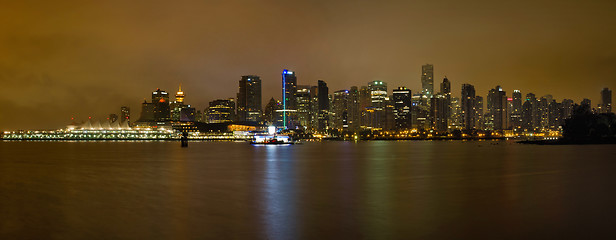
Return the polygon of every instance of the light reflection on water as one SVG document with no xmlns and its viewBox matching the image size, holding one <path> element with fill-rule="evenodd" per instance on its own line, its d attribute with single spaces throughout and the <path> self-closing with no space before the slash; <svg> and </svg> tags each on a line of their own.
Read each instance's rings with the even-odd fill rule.
<svg viewBox="0 0 616 240">
<path fill-rule="evenodd" d="M 217 142 L 191 142 L 189 148 L 181 148 L 177 142 L 0 142 L 0 239 L 28 238 L 93 239 L 150 239 L 154 238 L 183 239 L 255 238 L 260 239 L 336 238 L 357 239 L 494 238 L 498 239 L 595 237 L 609 235 L 616 211 L 612 206 L 615 201 L 616 163 L 613 159 L 616 149 L 611 145 L 565 146 L 542 146 L 520 145 L 509 142 L 416 142 L 331 142 L 284 146 L 252 146 L 245 143 Z"/>
</svg>

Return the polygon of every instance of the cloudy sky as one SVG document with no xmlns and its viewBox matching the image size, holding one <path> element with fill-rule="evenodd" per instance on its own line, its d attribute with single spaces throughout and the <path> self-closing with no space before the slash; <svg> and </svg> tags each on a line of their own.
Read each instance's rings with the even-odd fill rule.
<svg viewBox="0 0 616 240">
<path fill-rule="evenodd" d="M 436 81 L 441 81 L 445 75 L 451 80 L 454 96 L 459 96 L 462 82 L 476 85 L 477 93 L 485 97 L 489 89 L 500 84 L 509 95 L 514 88 L 540 96 L 551 94 L 558 100 L 569 98 L 577 102 L 584 98 L 590 98 L 595 106 L 599 101 L 599 91 L 605 87 L 616 89 L 616 1 L 543 1 L 539 0 L 499 1 L 345 1 L 319 0 L 307 1 L 257 0 L 191 1 L 120 0 L 92 1 L 27 1 L 1 1 L 0 13 L 0 129 L 56 129 L 70 123 L 70 118 L 85 119 L 89 116 L 103 118 L 125 105 L 132 107 L 133 120 L 140 116 L 140 104 L 156 87 L 174 93 L 181 82 L 189 103 L 201 110 L 213 99 L 235 97 L 240 77 L 249 74 L 260 75 L 263 81 L 263 100 L 280 97 L 280 75 L 283 68 L 295 70 L 300 85 L 315 85 L 318 79 L 326 80 L 331 91 L 363 85 L 372 80 L 386 81 L 390 89 L 403 85 L 416 92 L 420 90 L 421 64 L 434 63 Z"/>
</svg>

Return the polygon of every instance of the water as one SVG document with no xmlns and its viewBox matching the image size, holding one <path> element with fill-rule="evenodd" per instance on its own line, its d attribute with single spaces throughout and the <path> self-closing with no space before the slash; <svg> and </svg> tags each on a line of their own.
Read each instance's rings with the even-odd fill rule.
<svg viewBox="0 0 616 240">
<path fill-rule="evenodd" d="M 0 142 L 0 239 L 425 239 L 430 238 L 501 239 L 610 238 L 616 236 L 612 230 L 616 217 L 616 149 L 615 145 L 549 146 L 521 145 L 504 141 L 423 141 L 375 142 L 346 142 L 309 143 L 290 146 L 252 146 L 246 143 L 218 142 L 192 142 L 188 148 L 181 148 L 179 142 Z"/>
</svg>

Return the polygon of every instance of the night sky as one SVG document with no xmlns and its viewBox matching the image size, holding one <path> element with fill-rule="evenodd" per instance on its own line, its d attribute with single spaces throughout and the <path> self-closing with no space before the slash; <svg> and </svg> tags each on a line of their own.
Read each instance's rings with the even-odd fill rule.
<svg viewBox="0 0 616 240">
<path fill-rule="evenodd" d="M 296 71 L 299 85 L 316 85 L 318 78 L 327 81 L 331 92 L 376 80 L 387 81 L 390 90 L 404 85 L 414 92 L 420 91 L 421 64 L 434 63 L 436 90 L 445 75 L 450 79 L 454 96 L 459 96 L 462 82 L 475 85 L 478 95 L 485 96 L 490 88 L 501 85 L 509 96 L 514 88 L 540 96 L 551 94 L 559 101 L 568 97 L 577 102 L 588 97 L 596 107 L 602 88 L 616 89 L 616 1 L 539 1 L 390 1 L 176 1 L 49 1 L 40 1 L 1 1 L 0 13 L 0 130 L 65 128 L 72 116 L 82 121 L 88 117 L 103 118 L 125 105 L 131 106 L 133 121 L 140 116 L 140 103 L 158 87 L 173 94 L 181 82 L 186 95 L 186 102 L 202 111 L 212 99 L 235 97 L 241 75 L 260 75 L 263 82 L 263 102 L 272 97 L 280 99 L 281 89 L 280 75 L 283 68 Z"/>
</svg>

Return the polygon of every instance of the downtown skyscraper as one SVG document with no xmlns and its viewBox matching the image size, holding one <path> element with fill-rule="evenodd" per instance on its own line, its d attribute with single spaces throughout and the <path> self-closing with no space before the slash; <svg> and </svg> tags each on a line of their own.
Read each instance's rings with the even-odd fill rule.
<svg viewBox="0 0 616 240">
<path fill-rule="evenodd" d="M 475 89 L 473 85 L 469 84 L 463 84 L 461 92 L 461 112 L 462 128 L 466 130 L 470 130 L 475 128 Z"/>
<path fill-rule="evenodd" d="M 432 64 L 427 64 L 422 66 L 421 85 L 422 83 L 422 94 L 427 97 L 427 99 L 431 98 L 434 93 L 434 68 Z"/>
<path fill-rule="evenodd" d="M 261 121 L 262 106 L 261 91 L 261 80 L 259 76 L 253 75 L 247 75 L 242 77 L 239 83 L 239 91 L 237 95 L 237 109 L 238 121 L 248 121 L 257 122 Z"/>
<path fill-rule="evenodd" d="M 286 69 L 284 69 L 282 73 L 282 87 L 283 119 L 284 126 L 285 128 L 289 127 L 294 128 L 296 124 L 296 117 L 295 113 L 297 109 L 296 99 L 297 85 L 297 79 L 295 73 Z"/>
</svg>

